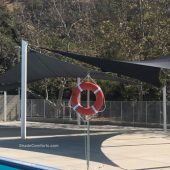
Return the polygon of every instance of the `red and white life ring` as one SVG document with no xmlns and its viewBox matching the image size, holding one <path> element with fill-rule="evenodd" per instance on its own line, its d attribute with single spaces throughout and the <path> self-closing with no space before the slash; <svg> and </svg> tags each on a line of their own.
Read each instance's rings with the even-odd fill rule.
<svg viewBox="0 0 170 170">
<path fill-rule="evenodd" d="M 79 113 L 85 115 L 90 115 L 98 113 L 102 107 L 104 103 L 104 95 L 101 89 L 98 85 L 91 82 L 84 82 L 80 84 L 77 87 L 73 88 L 72 92 L 71 101 L 71 106 L 73 109 L 74 110 Z M 95 104 L 90 107 L 83 107 L 80 103 L 79 97 L 81 92 L 85 90 L 88 90 L 93 92 L 94 93 L 96 97 L 96 101 L 93 103 Z"/>
</svg>

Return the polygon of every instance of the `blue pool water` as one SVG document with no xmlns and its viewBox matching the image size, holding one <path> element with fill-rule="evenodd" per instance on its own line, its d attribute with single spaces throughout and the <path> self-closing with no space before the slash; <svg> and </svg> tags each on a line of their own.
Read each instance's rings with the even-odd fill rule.
<svg viewBox="0 0 170 170">
<path fill-rule="evenodd" d="M 7 166 L 3 165 L 0 165 L 0 170 L 19 170 L 19 169 Z"/>
<path fill-rule="evenodd" d="M 0 156 L 0 170 L 60 170 L 56 168 L 53 168 L 45 166 L 38 165 L 30 163 L 20 161 L 16 160 L 3 157 Z"/>
</svg>

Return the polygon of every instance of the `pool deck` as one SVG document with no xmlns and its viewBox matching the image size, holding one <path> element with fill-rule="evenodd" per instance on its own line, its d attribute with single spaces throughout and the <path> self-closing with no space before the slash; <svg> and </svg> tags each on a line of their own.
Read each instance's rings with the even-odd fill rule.
<svg viewBox="0 0 170 170">
<path fill-rule="evenodd" d="M 85 128 L 84 126 L 70 125 L 64 125 L 51 123 L 40 123 L 28 122 L 27 126 L 28 128 L 28 137 L 26 141 L 20 139 L 19 134 L 20 136 L 19 122 L 8 122 L 6 123 L 0 122 L 0 156 L 24 161 L 66 170 L 86 170 L 86 164 L 84 150 L 84 132 Z M 155 170 L 161 169 L 166 170 L 170 169 L 170 132 L 165 133 L 158 129 L 137 128 L 110 126 L 91 126 L 91 155 L 90 170 Z"/>
</svg>

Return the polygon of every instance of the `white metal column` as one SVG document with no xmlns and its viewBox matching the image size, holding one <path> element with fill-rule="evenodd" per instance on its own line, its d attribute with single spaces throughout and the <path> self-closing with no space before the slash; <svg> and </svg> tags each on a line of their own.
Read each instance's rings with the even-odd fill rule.
<svg viewBox="0 0 170 170">
<path fill-rule="evenodd" d="M 5 123 L 7 119 L 7 93 L 8 92 L 4 91 L 4 118 L 3 119 Z"/>
<path fill-rule="evenodd" d="M 78 112 L 77 114 L 76 112 L 77 116 L 77 125 L 80 125 L 81 123 L 81 118 Z M 77 81 L 77 85 L 81 84 L 80 83 L 80 78 L 78 76 Z M 82 96 L 79 96 L 79 101 L 81 97 Z"/>
<path fill-rule="evenodd" d="M 165 84 L 162 90 L 163 92 L 163 127 L 164 131 L 167 131 L 167 111 L 166 106 L 167 108 L 166 104 L 167 102 L 166 98 L 167 94 L 166 90 L 166 86 Z"/>
<path fill-rule="evenodd" d="M 27 107 L 27 49 L 28 43 L 26 41 L 22 40 L 22 45 L 21 58 L 22 56 L 21 61 L 21 137 L 22 139 L 26 139 L 26 123 Z"/>
</svg>

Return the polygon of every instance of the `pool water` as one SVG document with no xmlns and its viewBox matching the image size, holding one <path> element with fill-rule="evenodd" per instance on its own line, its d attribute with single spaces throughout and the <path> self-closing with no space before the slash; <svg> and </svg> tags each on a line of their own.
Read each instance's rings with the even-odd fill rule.
<svg viewBox="0 0 170 170">
<path fill-rule="evenodd" d="M 7 166 L 3 165 L 0 165 L 0 170 L 19 170 L 19 169 Z"/>
<path fill-rule="evenodd" d="M 24 162 L 8 158 L 2 157 L 0 155 L 0 170 L 60 170 L 56 168 L 46 167 L 48 166 L 43 166 L 35 164 Z"/>
</svg>

